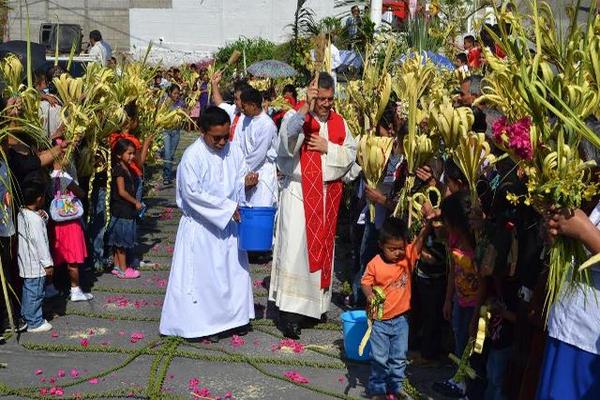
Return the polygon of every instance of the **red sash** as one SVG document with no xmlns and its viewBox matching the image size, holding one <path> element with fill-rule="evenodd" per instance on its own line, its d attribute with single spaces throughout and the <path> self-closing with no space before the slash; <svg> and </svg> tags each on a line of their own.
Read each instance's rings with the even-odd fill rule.
<svg viewBox="0 0 600 400">
<path fill-rule="evenodd" d="M 311 114 L 307 114 L 304 125 L 305 141 L 301 148 L 300 157 L 305 218 L 309 269 L 311 273 L 321 270 L 321 289 L 328 289 L 331 283 L 333 254 L 339 207 L 342 195 L 343 185 L 340 180 L 332 182 L 323 183 L 323 170 L 320 152 L 307 150 L 308 136 L 313 135 L 319 135 L 320 124 Z M 328 120 L 328 140 L 335 144 L 342 145 L 346 136 L 344 120 L 339 114 L 331 111 Z M 297 109 L 301 107 L 303 103 L 298 103 Z M 324 187 L 326 187 L 326 195 L 324 195 Z"/>
<path fill-rule="evenodd" d="M 236 113 L 232 122 L 230 129 L 229 141 L 231 141 L 234 139 L 236 127 L 240 118 L 241 113 Z"/>
</svg>

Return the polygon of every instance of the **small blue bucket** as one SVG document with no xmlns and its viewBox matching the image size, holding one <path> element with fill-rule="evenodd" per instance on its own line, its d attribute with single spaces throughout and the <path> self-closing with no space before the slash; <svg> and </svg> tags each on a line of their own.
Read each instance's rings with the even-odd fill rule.
<svg viewBox="0 0 600 400">
<path fill-rule="evenodd" d="M 239 225 L 239 249 L 249 251 L 272 251 L 274 222 L 276 212 L 276 208 L 270 207 L 240 207 L 240 215 L 241 221 Z"/>
<path fill-rule="evenodd" d="M 354 310 L 342 313 L 341 318 L 343 325 L 344 346 L 346 357 L 349 359 L 359 361 L 368 361 L 371 349 L 370 342 L 366 345 L 362 356 L 360 356 L 358 352 L 360 344 L 368 328 L 368 321 L 366 311 L 362 310 Z"/>
</svg>

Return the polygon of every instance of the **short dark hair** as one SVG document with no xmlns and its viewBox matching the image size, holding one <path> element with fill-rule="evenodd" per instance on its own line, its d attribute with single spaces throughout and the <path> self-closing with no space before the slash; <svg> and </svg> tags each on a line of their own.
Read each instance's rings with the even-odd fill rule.
<svg viewBox="0 0 600 400">
<path fill-rule="evenodd" d="M 358 5 L 355 5 L 351 7 L 351 12 L 355 11 L 356 10 L 360 11 L 360 9 Z"/>
<path fill-rule="evenodd" d="M 262 96 L 260 92 L 256 89 L 251 87 L 246 87 L 241 93 L 240 98 L 243 103 L 248 103 L 256 105 L 259 109 L 262 105 Z"/>
<path fill-rule="evenodd" d="M 475 40 L 475 37 L 472 35 L 466 35 L 463 40 L 467 42 L 470 42 L 474 44 Z"/>
<path fill-rule="evenodd" d="M 458 53 L 456 57 L 457 60 L 465 64 L 469 63 L 468 62 L 468 59 L 466 54 L 464 53 Z"/>
<path fill-rule="evenodd" d="M 210 106 L 204 111 L 199 119 L 199 126 L 203 132 L 207 132 L 211 127 L 216 126 L 221 126 L 226 124 L 231 123 L 229 115 L 227 112 L 220 108 L 215 106 Z"/>
<path fill-rule="evenodd" d="M 380 231 L 379 236 L 379 242 L 383 244 L 390 240 L 407 240 L 408 236 L 408 228 L 406 222 L 398 218 L 390 217 L 384 223 Z"/>
<path fill-rule="evenodd" d="M 124 110 L 128 118 L 133 119 L 137 118 L 138 111 L 136 102 L 135 99 L 124 106 Z"/>
<path fill-rule="evenodd" d="M 444 176 L 458 182 L 459 181 L 465 184 L 469 183 L 466 177 L 459 167 L 452 159 L 447 159 L 444 164 Z"/>
<path fill-rule="evenodd" d="M 240 92 L 244 90 L 245 88 L 250 87 L 246 80 L 239 80 L 235 82 L 234 81 L 233 89 L 234 93 L 240 91 Z"/>
<path fill-rule="evenodd" d="M 176 90 L 176 89 L 181 91 L 181 90 L 178 84 L 172 83 L 167 89 L 167 93 L 170 94 L 172 94 L 173 91 Z"/>
<path fill-rule="evenodd" d="M 89 38 L 92 39 L 97 42 L 102 40 L 102 36 L 100 32 L 101 31 L 96 30 L 92 30 L 89 35 Z"/>
<path fill-rule="evenodd" d="M 294 85 L 292 84 L 286 84 L 283 89 L 282 94 L 288 93 L 292 93 L 293 98 L 296 99 L 297 99 L 297 91 Z"/>
<path fill-rule="evenodd" d="M 469 93 L 472 95 L 477 96 L 481 96 L 482 94 L 481 90 L 482 84 L 483 76 L 479 75 L 471 75 L 463 80 L 462 83 L 469 83 Z"/>
<path fill-rule="evenodd" d="M 21 194 L 23 203 L 25 206 L 29 206 L 35 204 L 38 198 L 44 195 L 46 190 L 43 183 L 36 179 L 26 179 L 21 186 Z"/>
<path fill-rule="evenodd" d="M 325 72 L 320 72 L 318 78 L 318 88 L 323 89 L 334 89 L 335 83 L 333 78 L 329 73 Z"/>
</svg>

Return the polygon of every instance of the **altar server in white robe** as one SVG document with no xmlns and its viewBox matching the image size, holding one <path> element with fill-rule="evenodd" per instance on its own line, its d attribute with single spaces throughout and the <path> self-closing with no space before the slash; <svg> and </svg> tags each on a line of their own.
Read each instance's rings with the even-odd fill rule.
<svg viewBox="0 0 600 400">
<path fill-rule="evenodd" d="M 234 141 L 237 134 L 241 129 L 241 123 L 243 120 L 244 116 L 241 105 L 241 94 L 244 89 L 250 86 L 244 81 L 239 81 L 235 83 L 233 87 L 234 93 L 234 104 L 230 104 L 224 101 L 223 97 L 220 91 L 220 84 L 222 77 L 222 72 L 219 71 L 215 73 L 211 81 L 212 97 L 213 103 L 227 112 L 231 120 L 229 141 Z"/>
<path fill-rule="evenodd" d="M 207 337 L 212 341 L 218 341 L 218 333 L 238 328 L 238 334 L 247 332 L 249 321 L 255 317 L 251 278 L 246 251 L 238 250 L 238 235 L 239 207 L 245 200 L 245 186 L 257 184 L 257 174 L 248 174 L 243 153 L 237 144 L 228 142 L 230 119 L 225 111 L 217 107 L 209 107 L 201 116 L 200 125 L 203 135 L 187 148 L 178 167 L 176 193 L 176 201 L 183 214 L 179 224 L 167 290 L 160 321 L 160 334 L 192 338 Z"/>
<path fill-rule="evenodd" d="M 321 73 L 308 89 L 306 102 L 301 103 L 297 111 L 288 112 L 282 123 L 279 136 L 278 159 L 277 163 L 280 171 L 284 176 L 280 200 L 269 295 L 270 300 L 274 301 L 280 312 L 280 327 L 286 337 L 297 339 L 301 333 L 300 329 L 303 317 L 321 318 L 330 306 L 334 253 L 334 245 L 338 213 L 343 187 L 342 180 L 354 163 L 356 155 L 356 143 L 344 119 L 332 110 L 334 95 L 334 80 L 328 73 Z"/>
<path fill-rule="evenodd" d="M 236 140 L 239 144 L 246 158 L 246 163 L 250 171 L 257 173 L 259 181 L 257 186 L 246 191 L 246 198 L 248 204 L 254 207 L 275 207 L 277 203 L 278 191 L 277 170 L 276 165 L 278 136 L 276 126 L 272 119 L 265 113 L 262 107 L 262 97 L 260 91 L 249 86 L 241 92 L 241 108 L 245 116 L 240 125 L 241 129 L 237 133 Z"/>
</svg>

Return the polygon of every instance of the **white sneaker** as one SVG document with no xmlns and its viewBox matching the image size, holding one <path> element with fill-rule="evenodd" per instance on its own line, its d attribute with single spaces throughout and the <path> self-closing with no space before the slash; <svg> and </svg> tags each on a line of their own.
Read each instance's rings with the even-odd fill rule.
<svg viewBox="0 0 600 400">
<path fill-rule="evenodd" d="M 142 260 L 141 262 L 140 260 L 140 267 L 143 268 L 147 267 L 150 268 L 158 268 L 160 265 L 158 263 L 152 262 L 146 260 Z"/>
<path fill-rule="evenodd" d="M 27 332 L 34 333 L 41 333 L 50 331 L 53 329 L 52 325 L 45 320 L 44 320 L 43 324 L 39 326 L 36 328 L 29 328 L 28 327 Z"/>
<path fill-rule="evenodd" d="M 93 299 L 93 295 L 90 293 L 83 293 L 81 289 L 77 287 L 78 288 L 71 288 L 70 300 L 74 302 L 81 301 L 88 301 L 92 299 Z"/>
</svg>

